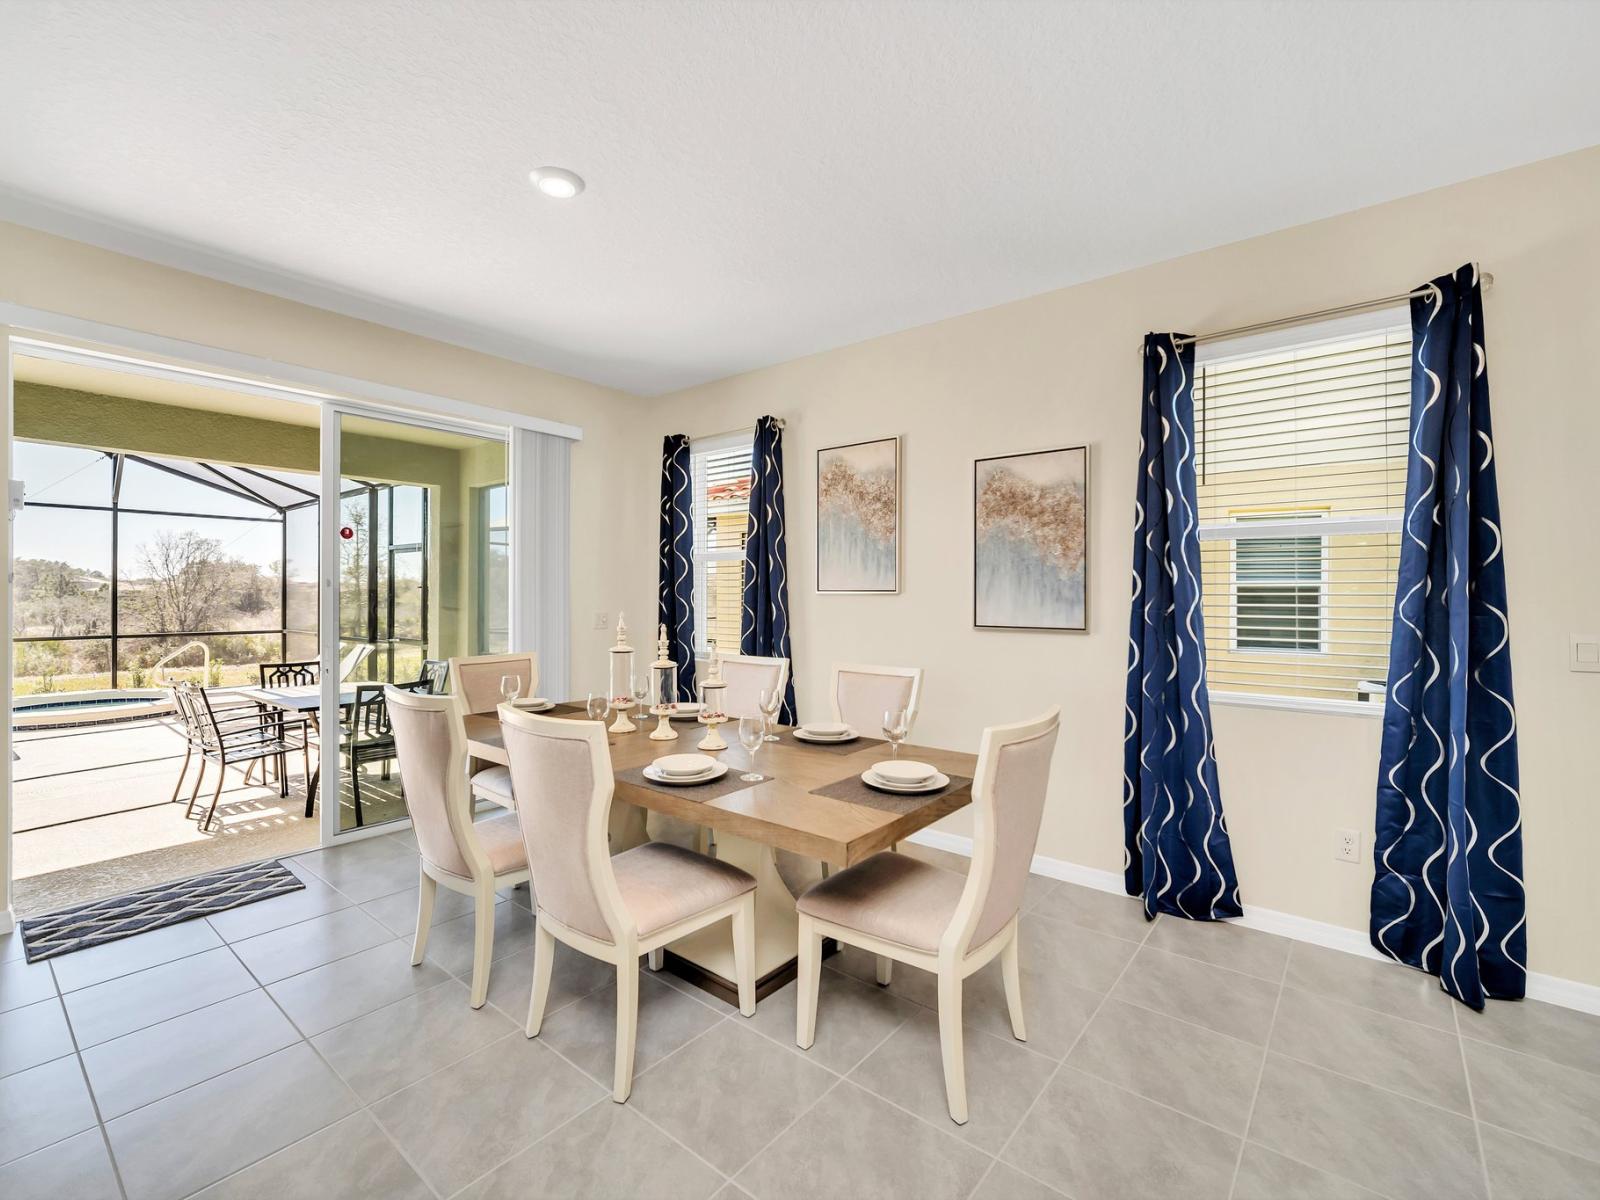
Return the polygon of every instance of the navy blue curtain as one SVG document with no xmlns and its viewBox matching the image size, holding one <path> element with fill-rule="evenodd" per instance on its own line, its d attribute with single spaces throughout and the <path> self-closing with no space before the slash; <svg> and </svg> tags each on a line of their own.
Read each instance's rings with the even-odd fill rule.
<svg viewBox="0 0 1600 1200">
<path fill-rule="evenodd" d="M 1136 504 L 1124 758 L 1125 887 L 1129 895 L 1142 895 L 1148 919 L 1160 913 L 1206 921 L 1243 914 L 1217 778 L 1206 674 L 1194 455 L 1193 340 L 1177 334 L 1150 334 L 1145 338 L 1140 460 Z"/>
<path fill-rule="evenodd" d="M 679 701 L 693 701 L 696 693 L 694 650 L 692 483 L 690 438 L 686 435 L 666 435 L 663 445 L 660 510 L 658 619 L 667 629 L 671 657 L 678 667 Z"/>
<path fill-rule="evenodd" d="M 1521 998 L 1526 990 L 1526 937 L 1517 752 L 1503 549 L 1491 428 L 1482 303 L 1477 268 L 1470 264 L 1421 288 L 1412 298 L 1411 441 L 1378 785 L 1370 933 L 1375 948 L 1398 960 L 1440 977 L 1443 990 L 1474 1008 L 1483 1009 L 1486 997 Z"/>
<path fill-rule="evenodd" d="M 784 705 L 777 719 L 782 725 L 796 724 L 787 590 L 786 551 L 782 453 L 782 422 L 768 415 L 758 420 L 752 450 L 752 482 L 749 503 L 749 533 L 746 545 L 741 628 L 741 650 L 742 654 L 791 658 Z"/>
</svg>

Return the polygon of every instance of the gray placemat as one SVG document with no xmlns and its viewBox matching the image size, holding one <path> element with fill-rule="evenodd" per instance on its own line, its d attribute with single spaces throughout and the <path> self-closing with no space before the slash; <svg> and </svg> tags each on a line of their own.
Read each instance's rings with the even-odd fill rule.
<svg viewBox="0 0 1600 1200">
<path fill-rule="evenodd" d="M 885 740 L 862 736 L 848 742 L 830 743 L 807 741 L 794 737 L 793 729 L 781 729 L 778 735 L 781 743 L 809 750 L 815 750 L 838 755 L 845 755 L 886 745 Z"/>
<path fill-rule="evenodd" d="M 744 768 L 729 764 L 728 772 L 713 782 L 697 785 L 663 785 L 644 776 L 642 767 L 629 768 L 616 772 L 616 780 L 662 792 L 679 795 L 692 801 L 701 802 L 714 799 L 755 786 L 755 783 L 743 781 L 740 777 L 744 772 Z"/>
<path fill-rule="evenodd" d="M 879 791 L 868 786 L 855 774 L 812 791 L 813 794 L 857 804 L 897 815 L 904 815 L 915 811 L 954 790 L 970 785 L 972 779 L 962 776 L 949 776 L 950 783 L 938 790 L 910 795 L 900 795 Z"/>
</svg>

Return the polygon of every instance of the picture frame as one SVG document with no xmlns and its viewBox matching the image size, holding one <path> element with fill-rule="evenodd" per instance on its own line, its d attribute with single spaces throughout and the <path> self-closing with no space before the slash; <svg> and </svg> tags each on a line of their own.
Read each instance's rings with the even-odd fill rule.
<svg viewBox="0 0 1600 1200">
<path fill-rule="evenodd" d="M 816 516 L 817 590 L 819 594 L 892 595 L 900 592 L 902 529 L 901 494 L 901 438 L 894 436 L 821 448 L 817 452 Z"/>
<path fill-rule="evenodd" d="M 975 459 L 973 471 L 973 621 L 974 628 L 1087 633 L 1089 453 L 1086 444 L 1008 454 Z"/>
</svg>

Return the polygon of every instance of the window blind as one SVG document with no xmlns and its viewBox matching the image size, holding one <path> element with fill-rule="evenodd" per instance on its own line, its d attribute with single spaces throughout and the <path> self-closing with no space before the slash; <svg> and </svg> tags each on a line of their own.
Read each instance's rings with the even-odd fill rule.
<svg viewBox="0 0 1600 1200">
<path fill-rule="evenodd" d="M 1407 467 L 1411 338 L 1405 316 L 1390 313 L 1393 323 L 1371 332 L 1334 337 L 1301 330 L 1306 340 L 1265 353 L 1197 355 L 1194 383 L 1197 493 L 1209 685 L 1213 691 L 1317 701 L 1381 702 L 1386 676 Z"/>
<path fill-rule="evenodd" d="M 748 506 L 752 480 L 751 466 L 752 438 L 747 434 L 732 438 L 721 438 L 691 445 L 693 499 L 696 650 L 704 654 L 714 641 L 723 654 L 737 653 L 740 645 L 740 624 L 744 578 L 744 553 L 748 530 Z"/>
</svg>

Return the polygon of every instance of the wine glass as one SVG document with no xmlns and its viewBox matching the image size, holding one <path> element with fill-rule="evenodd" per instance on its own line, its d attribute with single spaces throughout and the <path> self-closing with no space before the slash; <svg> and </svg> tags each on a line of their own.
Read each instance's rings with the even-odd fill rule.
<svg viewBox="0 0 1600 1200">
<path fill-rule="evenodd" d="M 651 681 L 649 675 L 633 679 L 631 687 L 631 695 L 637 707 L 642 718 L 648 706 L 651 688 Z"/>
<path fill-rule="evenodd" d="M 609 705 L 608 696 L 601 692 L 590 691 L 587 696 L 586 709 L 589 719 L 597 721 L 604 718 L 608 710 Z"/>
<path fill-rule="evenodd" d="M 744 716 L 740 718 L 738 734 L 740 743 L 747 752 L 750 758 L 751 771 L 741 776 L 741 782 L 762 782 L 765 777 L 755 771 L 756 756 L 764 741 L 765 721 L 763 717 Z"/>
<path fill-rule="evenodd" d="M 775 723 L 783 704 L 784 694 L 782 689 L 763 689 L 759 694 L 758 705 L 765 719 L 765 723 L 768 728 Z M 777 735 L 766 732 L 763 739 L 768 742 L 776 742 L 780 740 Z"/>
<path fill-rule="evenodd" d="M 908 712 L 904 709 L 885 710 L 882 729 L 885 737 L 891 744 L 891 758 L 897 758 L 899 745 L 908 734 Z"/>
<path fill-rule="evenodd" d="M 522 687 L 522 680 L 520 676 L 515 674 L 501 675 L 499 682 L 500 695 L 505 703 L 512 704 L 517 700 L 521 693 Z"/>
</svg>

